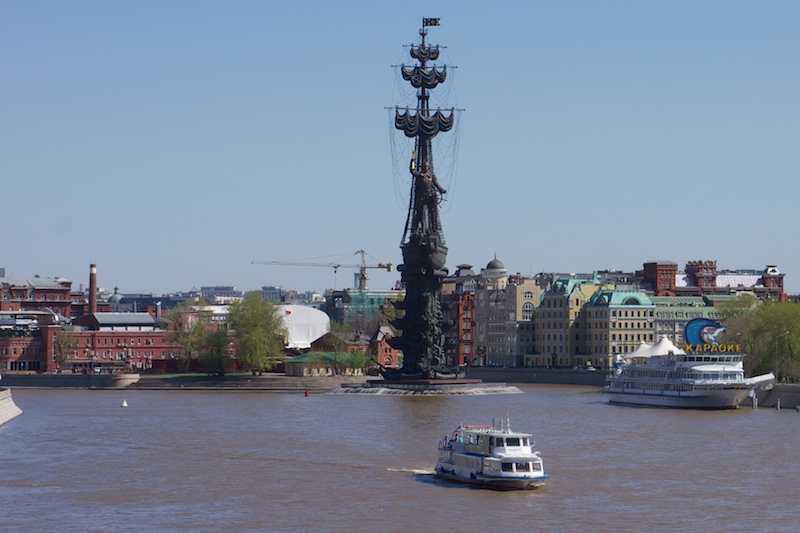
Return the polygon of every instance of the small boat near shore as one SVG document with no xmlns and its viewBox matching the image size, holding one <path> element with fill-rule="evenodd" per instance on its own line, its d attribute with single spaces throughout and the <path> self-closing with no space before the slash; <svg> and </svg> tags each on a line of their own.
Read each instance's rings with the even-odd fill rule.
<svg viewBox="0 0 800 533">
<path fill-rule="evenodd" d="M 534 489 L 544 485 L 549 475 L 545 472 L 540 452 L 533 450 L 532 434 L 512 431 L 508 419 L 504 425 L 502 419 L 495 419 L 492 425 L 470 426 L 460 426 L 440 440 L 435 474 L 445 479 L 491 489 L 502 490 L 523 490 Z"/>
</svg>

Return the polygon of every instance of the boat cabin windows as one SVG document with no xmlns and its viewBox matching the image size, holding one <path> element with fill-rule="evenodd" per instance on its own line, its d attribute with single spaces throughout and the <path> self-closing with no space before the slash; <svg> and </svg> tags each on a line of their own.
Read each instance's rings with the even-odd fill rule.
<svg viewBox="0 0 800 533">
<path fill-rule="evenodd" d="M 686 356 L 684 361 L 693 362 L 737 362 L 744 358 L 740 355 L 726 356 L 710 356 L 707 355 L 703 356 Z"/>
<path fill-rule="evenodd" d="M 514 472 L 519 473 L 536 472 L 540 472 L 543 470 L 541 461 L 537 461 L 533 462 L 519 462 L 515 463 L 507 462 L 503 462 L 501 465 L 501 470 L 504 472 Z"/>
<path fill-rule="evenodd" d="M 501 447 L 506 446 L 510 447 L 529 446 L 527 437 L 490 437 L 490 443 L 492 446 Z"/>
</svg>

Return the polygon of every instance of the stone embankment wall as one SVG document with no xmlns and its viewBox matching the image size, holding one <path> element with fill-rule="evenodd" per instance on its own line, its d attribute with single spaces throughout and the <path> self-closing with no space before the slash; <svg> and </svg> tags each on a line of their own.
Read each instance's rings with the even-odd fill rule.
<svg viewBox="0 0 800 533">
<path fill-rule="evenodd" d="M 22 413 L 21 409 L 14 403 L 10 390 L 6 388 L 0 388 L 0 425 L 1 425 L 18 416 Z"/>
<path fill-rule="evenodd" d="M 119 388 L 127 386 L 139 380 L 139 374 L 11 374 L 3 374 L 2 381 L 3 386 L 26 388 Z"/>
<path fill-rule="evenodd" d="M 779 401 L 781 409 L 788 409 L 797 410 L 800 405 L 800 385 L 792 384 L 777 384 L 771 391 L 761 391 L 757 393 L 757 402 L 759 408 L 776 408 Z M 742 406 L 752 406 L 752 400 L 748 398 L 742 402 Z"/>
<path fill-rule="evenodd" d="M 327 390 L 338 387 L 344 384 L 353 385 L 364 384 L 369 376 L 318 376 L 300 377 L 269 373 L 259 376 L 186 376 L 180 375 L 158 376 L 143 376 L 134 384 L 130 385 L 126 389 L 149 390 L 172 389 L 195 390 L 211 389 L 220 390 L 267 390 L 284 391 Z"/>
<path fill-rule="evenodd" d="M 474 379 L 479 379 L 488 382 L 526 383 L 582 385 L 603 387 L 606 382 L 606 373 L 601 371 L 592 371 L 581 369 L 510 368 L 480 367 L 468 367 L 467 378 Z"/>
</svg>

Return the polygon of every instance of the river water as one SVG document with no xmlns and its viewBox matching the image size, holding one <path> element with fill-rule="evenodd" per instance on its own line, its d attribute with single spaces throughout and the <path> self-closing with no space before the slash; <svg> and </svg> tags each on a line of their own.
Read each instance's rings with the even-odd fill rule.
<svg viewBox="0 0 800 533">
<path fill-rule="evenodd" d="M 423 397 L 417 396 L 302 393 L 13 389 L 13 398 L 24 414 L 0 428 L 3 461 L 0 476 L 0 531 L 450 531 L 457 532 L 578 531 L 704 531 L 793 532 L 800 529 L 800 489 L 796 479 L 800 457 L 800 414 L 792 410 L 748 409 L 711 412 L 622 407 L 606 404 L 596 387 L 520 384 L 522 394 Z M 450 483 L 433 477 L 437 441 L 459 424 L 485 424 L 509 414 L 513 429 L 531 431 L 551 478 L 543 489 L 521 492 L 493 492 Z"/>
</svg>

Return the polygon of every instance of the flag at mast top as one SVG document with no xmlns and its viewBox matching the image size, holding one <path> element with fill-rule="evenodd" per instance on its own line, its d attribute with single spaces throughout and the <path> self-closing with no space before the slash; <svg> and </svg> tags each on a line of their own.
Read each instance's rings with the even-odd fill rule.
<svg viewBox="0 0 800 533">
<path fill-rule="evenodd" d="M 440 25 L 439 20 L 440 22 L 440 18 L 423 18 L 423 27 L 428 26 L 438 26 Z"/>
</svg>

